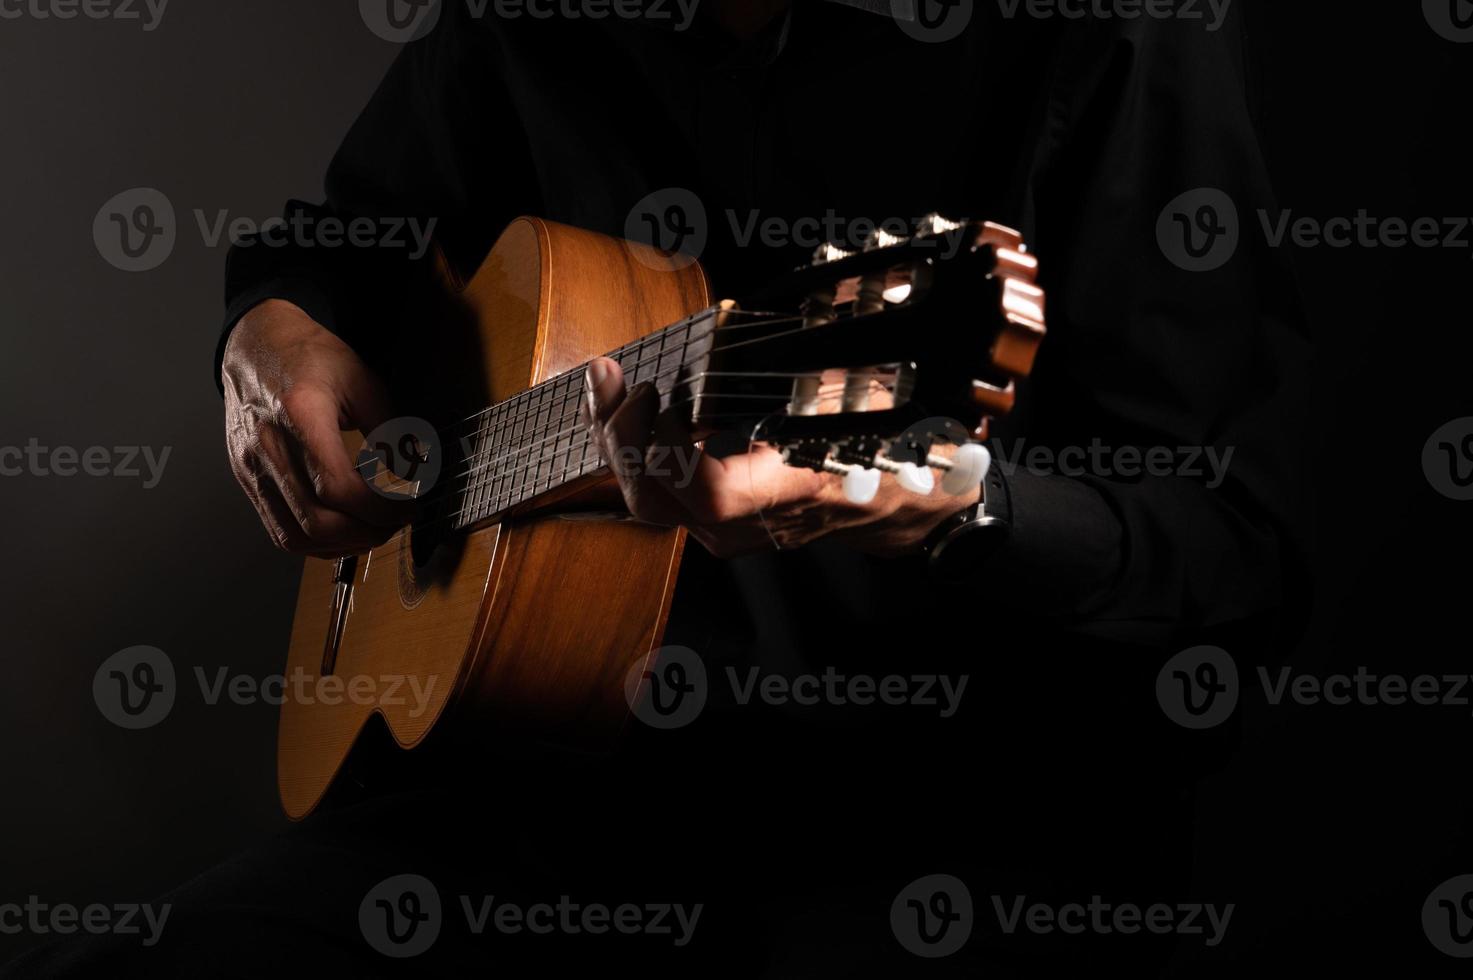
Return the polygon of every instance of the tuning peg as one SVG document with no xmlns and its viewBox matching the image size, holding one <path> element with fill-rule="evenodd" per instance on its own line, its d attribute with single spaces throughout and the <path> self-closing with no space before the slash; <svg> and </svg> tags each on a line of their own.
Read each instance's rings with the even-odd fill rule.
<svg viewBox="0 0 1473 980">
<path fill-rule="evenodd" d="M 921 219 L 917 226 L 916 232 L 917 236 L 931 236 L 938 237 L 965 227 L 965 222 L 951 220 L 936 212 L 932 212 Z"/>
<path fill-rule="evenodd" d="M 825 243 L 816 249 L 811 260 L 812 265 L 817 266 L 830 264 L 852 256 L 857 253 L 842 248 L 832 243 Z"/>
<path fill-rule="evenodd" d="M 882 249 L 889 248 L 902 244 L 907 240 L 903 237 L 895 235 L 881 228 L 875 228 L 867 237 L 862 249 L 867 252 Z"/>
<path fill-rule="evenodd" d="M 881 480 L 881 472 L 877 469 L 841 463 L 831 458 L 824 461 L 823 468 L 827 472 L 843 476 L 842 486 L 846 498 L 849 502 L 860 505 L 871 503 L 877 495 Z"/>
<path fill-rule="evenodd" d="M 903 488 L 920 495 L 929 495 L 935 487 L 935 479 L 929 468 L 911 462 L 899 463 L 880 457 L 875 460 L 876 469 L 893 474 Z"/>
<path fill-rule="evenodd" d="M 992 457 L 986 446 L 976 443 L 967 443 L 959 447 L 952 459 L 933 455 L 928 458 L 928 464 L 943 470 L 942 489 L 949 495 L 960 496 L 979 486 L 985 479 L 990 469 Z"/>
<path fill-rule="evenodd" d="M 844 476 L 843 489 L 847 500 L 852 503 L 861 505 L 871 503 L 875 498 L 879 489 L 882 475 L 880 471 L 875 469 L 855 466 Z"/>
<path fill-rule="evenodd" d="M 935 479 L 931 470 L 926 467 L 911 463 L 903 463 L 897 476 L 897 480 L 903 488 L 919 495 L 928 495 L 935 489 Z"/>
</svg>

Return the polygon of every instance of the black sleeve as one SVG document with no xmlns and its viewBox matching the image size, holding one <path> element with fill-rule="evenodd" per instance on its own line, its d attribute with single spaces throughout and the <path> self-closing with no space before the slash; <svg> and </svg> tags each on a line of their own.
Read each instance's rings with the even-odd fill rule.
<svg viewBox="0 0 1473 980">
<path fill-rule="evenodd" d="M 503 227 L 519 214 L 540 212 L 537 185 L 521 120 L 507 94 L 501 36 L 488 21 L 469 21 L 461 4 L 447 4 L 438 27 L 427 37 L 406 46 L 341 145 L 327 173 L 324 204 L 290 201 L 283 216 L 286 228 L 240 241 L 228 255 L 226 279 L 226 319 L 215 362 L 217 384 L 225 341 L 236 322 L 252 307 L 271 297 L 292 301 L 359 350 L 373 347 L 433 272 L 436 250 L 424 248 L 428 236 L 460 276 L 471 274 Z M 354 242 L 347 232 L 356 221 L 362 230 Z"/>
<path fill-rule="evenodd" d="M 1001 464 L 1009 481 L 1015 528 L 1005 553 L 988 562 L 986 574 L 1011 602 L 1071 621 L 1081 630 L 1132 642 L 1169 643 L 1215 628 L 1276 616 L 1303 605 L 1301 462 L 1306 450 L 1296 430 L 1310 350 L 1286 258 L 1260 235 L 1258 214 L 1274 206 L 1249 104 L 1241 26 L 1209 31 L 1200 21 L 1117 21 L 1070 26 L 1063 39 L 1028 183 L 1025 221 L 1041 258 L 1051 327 L 1019 417 L 1001 441 Z M 1189 271 L 1194 262 L 1157 231 L 1164 211 L 1185 192 L 1220 190 L 1236 211 L 1236 247 L 1215 270 Z M 1170 467 L 1159 452 L 1152 476 L 1135 456 L 1158 447 L 1174 451 Z M 1208 197 L 1196 193 L 1179 206 L 1192 222 Z M 1179 233 L 1179 220 L 1167 213 L 1166 228 Z"/>
</svg>

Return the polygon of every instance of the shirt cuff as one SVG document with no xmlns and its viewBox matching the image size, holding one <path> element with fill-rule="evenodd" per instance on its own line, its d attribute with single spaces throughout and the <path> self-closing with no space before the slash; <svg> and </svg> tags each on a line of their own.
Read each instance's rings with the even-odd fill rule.
<svg viewBox="0 0 1473 980">
<path fill-rule="evenodd" d="M 1043 475 L 1020 468 L 1005 473 L 1012 513 L 1012 527 L 1006 543 L 985 559 L 976 574 L 994 600 L 1044 615 L 1074 618 L 1088 615 L 1106 603 L 1124 566 L 1126 540 L 1123 525 L 1103 494 L 1086 483 L 1060 475 Z"/>
</svg>

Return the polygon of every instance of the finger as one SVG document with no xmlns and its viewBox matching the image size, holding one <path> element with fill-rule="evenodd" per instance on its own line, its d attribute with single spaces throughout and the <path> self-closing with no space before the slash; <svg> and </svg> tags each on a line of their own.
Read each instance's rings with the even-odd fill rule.
<svg viewBox="0 0 1473 980">
<path fill-rule="evenodd" d="M 290 437 L 276 426 L 267 424 L 260 428 L 257 459 L 264 478 L 260 481 L 263 491 L 268 480 L 280 496 L 296 525 L 312 550 L 328 549 L 349 553 L 365 551 L 382 543 L 393 533 L 394 529 L 369 524 L 325 505 L 317 496 L 311 481 L 300 460 L 289 449 Z"/>
<path fill-rule="evenodd" d="M 318 553 L 302 531 L 294 515 L 276 485 L 261 467 L 254 453 L 231 459 L 232 471 L 258 516 L 262 527 L 276 548 L 290 553 L 329 556 Z"/>
<path fill-rule="evenodd" d="M 301 501 L 305 508 L 314 504 L 347 517 L 354 522 L 392 530 L 402 526 L 412 518 L 415 509 L 412 501 L 391 500 L 372 488 L 369 481 L 373 474 L 366 474 L 358 469 L 343 442 L 341 426 L 354 424 L 340 414 L 336 398 L 329 390 L 299 384 L 283 396 L 279 422 L 291 437 L 288 447 L 306 476 L 306 487 L 311 493 L 311 501 Z M 371 425 L 365 424 L 367 433 L 381 425 L 382 421 Z M 375 404 L 374 412 L 385 411 L 384 405 Z M 363 414 L 364 419 L 378 419 L 377 414 Z M 334 519 L 329 522 L 336 525 L 344 523 Z"/>
<path fill-rule="evenodd" d="M 305 538 L 285 502 L 262 470 L 253 450 L 231 453 L 231 469 L 243 491 L 257 513 L 263 527 L 275 546 L 285 551 L 292 551 L 305 544 Z"/>
<path fill-rule="evenodd" d="M 651 441 L 654 422 L 659 413 L 659 397 L 655 387 L 646 383 L 632 389 L 602 426 L 600 447 L 617 479 L 629 510 L 638 519 L 653 523 L 674 525 L 686 522 L 689 516 L 661 487 L 647 471 L 647 463 L 652 451 Z"/>
<path fill-rule="evenodd" d="M 650 468 L 660 486 L 701 524 L 714 525 L 736 521 L 820 498 L 827 491 L 824 476 L 808 469 L 786 465 L 779 451 L 761 445 L 749 452 L 718 459 L 699 450 L 692 442 L 688 428 L 673 415 L 664 415 L 655 421 L 654 443 L 670 449 L 670 465 Z"/>
</svg>

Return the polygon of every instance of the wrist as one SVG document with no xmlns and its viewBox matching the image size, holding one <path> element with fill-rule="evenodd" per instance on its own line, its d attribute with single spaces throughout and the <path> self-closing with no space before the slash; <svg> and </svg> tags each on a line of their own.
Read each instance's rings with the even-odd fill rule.
<svg viewBox="0 0 1473 980">
<path fill-rule="evenodd" d="M 1011 535 L 1013 518 L 1010 486 L 1000 466 L 992 465 L 984 478 L 975 503 L 943 520 L 926 539 L 923 549 L 927 557 L 929 570 L 933 577 L 942 582 L 961 582 L 977 575 L 993 556 L 1005 546 Z"/>
</svg>

